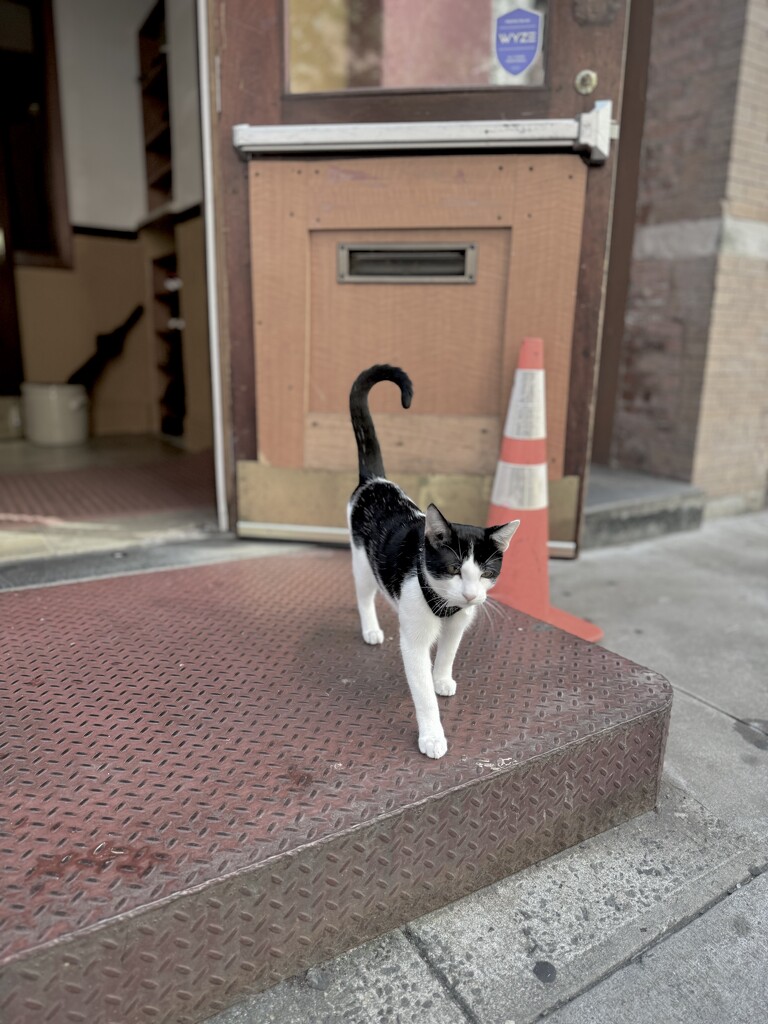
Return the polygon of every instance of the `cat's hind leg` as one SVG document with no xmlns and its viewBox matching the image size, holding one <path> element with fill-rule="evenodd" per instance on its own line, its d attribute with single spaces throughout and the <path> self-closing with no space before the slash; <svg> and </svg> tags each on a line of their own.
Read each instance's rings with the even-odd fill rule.
<svg viewBox="0 0 768 1024">
<path fill-rule="evenodd" d="M 461 610 L 445 619 L 438 641 L 433 671 L 434 690 L 440 696 L 453 696 L 456 692 L 457 685 L 453 677 L 453 663 L 464 632 L 474 618 L 475 607 Z"/>
<path fill-rule="evenodd" d="M 377 589 L 377 584 L 364 548 L 356 546 L 353 542 L 352 547 L 352 567 L 363 639 L 366 643 L 374 645 L 384 643 L 384 634 L 379 625 L 375 605 L 375 600 Z"/>
</svg>

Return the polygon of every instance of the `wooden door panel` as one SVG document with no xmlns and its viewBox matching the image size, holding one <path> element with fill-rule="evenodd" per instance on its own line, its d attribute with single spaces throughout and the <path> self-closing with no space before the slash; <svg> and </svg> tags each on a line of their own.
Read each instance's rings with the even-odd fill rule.
<svg viewBox="0 0 768 1024">
<path fill-rule="evenodd" d="M 509 272 L 510 228 L 480 228 L 469 230 L 311 232 L 310 342 L 309 411 L 328 412 L 346 408 L 350 386 L 349 367 L 355 367 L 354 373 L 378 362 L 403 366 L 413 379 L 416 397 L 413 408 L 420 413 L 448 415 L 497 415 L 500 411 L 495 375 L 499 369 L 504 339 L 505 298 Z M 479 261 L 476 284 L 382 284 L 338 283 L 336 279 L 336 253 L 338 243 L 359 241 L 375 244 L 437 242 L 476 244 Z M 382 387 L 371 393 L 371 410 L 394 412 L 400 408 L 398 389 Z"/>
<path fill-rule="evenodd" d="M 384 413 L 372 411 L 387 473 L 433 473 L 482 475 L 494 473 L 501 435 L 501 424 L 498 416 L 423 415 L 415 412 L 416 398 L 409 412 Z M 306 423 L 305 467 L 315 469 L 347 470 L 357 464 L 357 452 L 348 412 L 338 413 L 308 413 Z"/>
<path fill-rule="evenodd" d="M 468 493 L 482 491 L 494 469 L 520 344 L 528 334 L 545 338 L 550 477 L 562 478 L 574 312 L 587 168 L 577 156 L 459 155 L 449 156 L 260 161 L 251 165 L 252 259 L 260 481 L 266 469 L 342 472 L 356 466 L 355 448 L 348 418 L 348 390 L 357 372 L 376 361 L 402 365 L 415 381 L 414 407 L 405 415 L 394 387 L 378 387 L 370 398 L 389 474 L 429 475 L 468 481 Z M 477 247 L 477 278 L 475 284 L 340 283 L 337 279 L 337 245 L 352 242 L 467 242 Z M 271 516 L 261 496 L 258 517 L 299 514 L 298 503 L 284 500 Z M 241 488 L 239 519 L 250 519 L 253 488 Z"/>
</svg>

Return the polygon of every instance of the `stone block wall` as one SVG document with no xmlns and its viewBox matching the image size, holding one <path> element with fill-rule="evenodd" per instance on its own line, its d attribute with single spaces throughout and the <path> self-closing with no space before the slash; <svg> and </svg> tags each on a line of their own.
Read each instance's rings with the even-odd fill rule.
<svg viewBox="0 0 768 1024">
<path fill-rule="evenodd" d="M 701 406 L 701 413 L 692 478 L 710 497 L 713 510 L 726 512 L 764 507 L 768 480 L 768 61 L 768 3 L 764 0 L 750 0 L 746 19 L 718 255 L 718 263 Z"/>
<path fill-rule="evenodd" d="M 611 454 L 611 464 L 693 482 L 705 490 L 714 508 L 760 507 L 764 504 L 768 451 L 768 185 L 768 4 L 765 0 L 656 0 L 634 245 Z"/>
<path fill-rule="evenodd" d="M 638 205 L 638 224 L 673 223 L 720 216 L 720 202 L 725 193 L 747 0 L 655 0 Z"/>
</svg>

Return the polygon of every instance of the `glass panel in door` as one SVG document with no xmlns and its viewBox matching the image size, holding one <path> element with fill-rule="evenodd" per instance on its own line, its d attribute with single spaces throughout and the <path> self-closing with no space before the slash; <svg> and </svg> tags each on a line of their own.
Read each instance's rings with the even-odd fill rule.
<svg viewBox="0 0 768 1024">
<path fill-rule="evenodd" d="M 290 94 L 304 94 L 369 90 L 377 91 L 535 86 L 542 86 L 545 76 L 545 39 L 547 0 L 352 0 L 290 0 L 286 7 L 287 89 Z"/>
</svg>

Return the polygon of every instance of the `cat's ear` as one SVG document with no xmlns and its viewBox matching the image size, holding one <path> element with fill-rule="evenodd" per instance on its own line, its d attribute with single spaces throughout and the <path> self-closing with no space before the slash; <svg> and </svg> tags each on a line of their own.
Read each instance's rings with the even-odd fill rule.
<svg viewBox="0 0 768 1024">
<path fill-rule="evenodd" d="M 500 552 L 506 551 L 513 536 L 520 524 L 520 520 L 516 520 L 497 527 L 492 527 L 487 530 L 487 535 L 494 541 Z"/>
<path fill-rule="evenodd" d="M 426 511 L 426 515 L 425 538 L 434 546 L 438 546 L 446 542 L 450 539 L 452 531 L 450 524 L 440 512 L 434 504 L 430 504 Z"/>
</svg>

